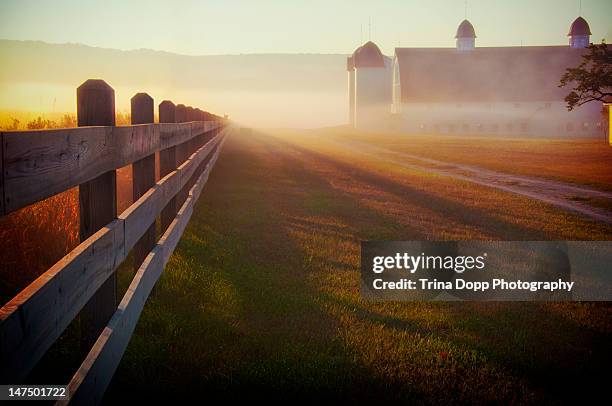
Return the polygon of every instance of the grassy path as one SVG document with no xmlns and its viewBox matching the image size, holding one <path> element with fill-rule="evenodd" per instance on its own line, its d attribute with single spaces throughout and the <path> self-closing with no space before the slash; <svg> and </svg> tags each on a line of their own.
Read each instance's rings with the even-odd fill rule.
<svg viewBox="0 0 612 406">
<path fill-rule="evenodd" d="M 331 154 L 323 144 L 312 145 L 309 140 L 256 133 L 249 136 L 234 135 L 228 140 L 177 249 L 147 305 L 106 399 L 110 402 L 132 398 L 159 400 L 177 400 L 199 392 L 204 400 L 252 399 L 314 401 L 321 399 L 354 400 L 419 400 L 427 402 L 470 401 L 476 400 L 516 402 L 569 401 L 572 394 L 593 393 L 604 388 L 605 371 L 611 360 L 612 307 L 597 304 L 477 303 L 366 303 L 359 298 L 359 241 L 366 239 L 421 239 L 430 237 L 479 238 L 559 238 L 569 235 L 612 235 L 608 227 L 595 225 L 520 198 L 511 198 L 499 212 L 489 208 L 505 194 L 483 190 L 465 190 L 464 184 L 413 173 L 406 177 L 408 169 L 382 167 L 338 150 Z M 544 213 L 548 217 L 541 223 L 533 219 Z"/>
</svg>

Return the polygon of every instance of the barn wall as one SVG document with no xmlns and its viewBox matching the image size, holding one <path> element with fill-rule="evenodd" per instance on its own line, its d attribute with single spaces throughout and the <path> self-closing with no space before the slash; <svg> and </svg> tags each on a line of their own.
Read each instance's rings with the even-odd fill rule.
<svg viewBox="0 0 612 406">
<path fill-rule="evenodd" d="M 402 131 L 413 133 L 428 133 L 487 134 L 494 135 L 574 137 L 603 137 L 606 133 L 606 122 L 599 103 L 590 103 L 569 113 L 564 102 L 546 102 L 509 103 L 403 103 L 401 107 L 401 127 Z"/>
</svg>

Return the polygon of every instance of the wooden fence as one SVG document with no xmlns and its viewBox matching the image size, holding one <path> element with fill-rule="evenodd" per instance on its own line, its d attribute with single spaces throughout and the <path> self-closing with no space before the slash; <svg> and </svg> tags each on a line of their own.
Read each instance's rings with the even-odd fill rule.
<svg viewBox="0 0 612 406">
<path fill-rule="evenodd" d="M 154 124 L 154 100 L 145 93 L 138 93 L 131 100 L 132 126 L 115 126 L 114 90 L 102 80 L 88 80 L 77 89 L 77 119 L 80 128 L 0 133 L 1 148 L 0 165 L 0 215 L 4 215 L 74 187 L 79 186 L 80 244 L 0 309 L 0 384 L 20 384 L 73 320 L 79 315 L 84 360 L 69 383 L 70 400 L 75 403 L 99 403 L 123 355 L 147 298 L 179 240 L 223 144 L 226 128 L 225 119 L 200 110 L 163 100 L 159 107 L 159 124 Z M 116 169 L 132 164 L 134 203 L 118 216 L 116 202 Z M 122 300 L 117 305 L 117 287 L 116 270 L 133 249 L 136 274 Z M 159 155 L 160 180 L 155 181 L 155 153 Z M 159 216 L 161 225 L 161 238 L 157 239 L 156 220 Z"/>
</svg>

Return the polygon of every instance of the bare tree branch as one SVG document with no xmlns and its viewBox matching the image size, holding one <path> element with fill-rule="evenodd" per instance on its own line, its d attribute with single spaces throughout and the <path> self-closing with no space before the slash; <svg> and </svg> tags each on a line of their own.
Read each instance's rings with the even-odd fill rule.
<svg viewBox="0 0 612 406">
<path fill-rule="evenodd" d="M 560 79 L 559 87 L 564 87 L 573 84 L 574 86 L 571 92 L 566 96 L 567 108 L 570 111 L 589 102 L 596 101 L 606 101 L 612 98 L 612 62 L 612 50 L 603 40 L 601 44 L 591 44 L 589 47 L 589 53 L 583 54 L 581 63 L 575 68 L 567 68 L 565 72 Z"/>
</svg>

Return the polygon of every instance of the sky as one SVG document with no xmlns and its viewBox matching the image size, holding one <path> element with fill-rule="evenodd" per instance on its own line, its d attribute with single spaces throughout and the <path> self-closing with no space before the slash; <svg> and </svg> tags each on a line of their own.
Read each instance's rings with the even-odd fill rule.
<svg viewBox="0 0 612 406">
<path fill-rule="evenodd" d="M 0 0 L 0 39 L 42 41 L 53 44 L 82 44 L 98 48 L 55 46 L 33 43 L 2 43 L 0 54 L 0 111 L 20 111 L 38 115 L 75 111 L 75 88 L 87 78 L 102 78 L 115 88 L 117 111 L 129 112 L 129 99 L 135 92 L 146 91 L 157 101 L 168 99 L 218 113 L 228 113 L 233 119 L 265 126 L 294 126 L 303 127 L 343 124 L 348 118 L 345 57 L 370 38 L 388 55 L 392 57 L 395 47 L 455 47 L 455 31 L 466 15 L 475 27 L 478 47 L 494 46 L 567 45 L 567 34 L 572 21 L 581 13 L 590 24 L 593 43 L 605 39 L 612 44 L 612 0 L 467 0 L 199 0 L 38 0 Z M 327 56 L 311 55 L 303 62 L 291 62 L 296 56 L 284 55 L 278 60 L 265 56 L 242 57 L 235 63 L 223 62 L 221 57 L 193 58 L 146 52 L 123 53 L 99 48 L 110 48 L 123 51 L 149 49 L 193 56 L 250 54 L 336 54 Z M 184 85 L 173 79 L 178 75 L 190 84 Z"/>
<path fill-rule="evenodd" d="M 466 2 L 462 0 L 319 0 L 302 1 L 282 0 L 173 0 L 107 0 L 103 1 L 77 0 L 34 1 L 30 0 L 0 0 L 0 39 L 40 40 L 52 43 L 79 43 L 93 46 L 126 50 L 146 48 L 190 55 L 273 53 L 349 53 L 365 40 L 373 39 L 388 56 L 396 46 L 417 47 L 436 47 L 453 46 L 456 27 L 465 16 Z M 568 26 L 581 13 L 590 24 L 595 43 L 605 38 L 608 43 L 612 42 L 612 0 L 486 0 L 468 0 L 467 16 L 476 28 L 478 46 L 537 45 L 567 44 Z"/>
</svg>

